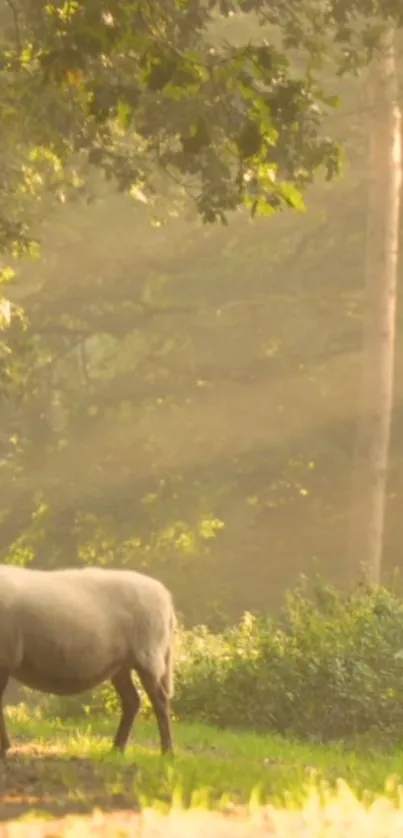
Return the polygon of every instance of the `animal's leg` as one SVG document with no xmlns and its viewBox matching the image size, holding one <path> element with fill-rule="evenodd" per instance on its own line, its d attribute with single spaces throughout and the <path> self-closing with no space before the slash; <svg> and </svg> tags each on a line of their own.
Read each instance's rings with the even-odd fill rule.
<svg viewBox="0 0 403 838">
<path fill-rule="evenodd" d="M 169 698 L 162 684 L 158 682 L 154 675 L 148 671 L 141 668 L 136 668 L 145 691 L 149 698 L 156 716 L 160 735 L 162 753 L 173 753 L 173 745 L 170 716 L 170 703 Z"/>
<path fill-rule="evenodd" d="M 121 702 L 122 714 L 118 729 L 113 743 L 114 747 L 122 751 L 124 750 L 134 721 L 140 707 L 140 698 L 138 692 L 131 679 L 130 670 L 122 669 L 112 678 L 112 683 L 119 696 Z"/>
<path fill-rule="evenodd" d="M 9 679 L 9 675 L 7 671 L 0 669 L 0 757 L 2 758 L 6 757 L 6 753 L 10 746 L 10 742 L 7 731 L 5 721 L 3 709 L 3 696 Z"/>
</svg>

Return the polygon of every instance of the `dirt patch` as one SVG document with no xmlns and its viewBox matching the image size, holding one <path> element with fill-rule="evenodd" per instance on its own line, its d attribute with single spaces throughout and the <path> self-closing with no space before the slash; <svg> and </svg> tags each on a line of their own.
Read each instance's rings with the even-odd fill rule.
<svg viewBox="0 0 403 838">
<path fill-rule="evenodd" d="M 59 816 L 71 813 L 88 813 L 99 807 L 107 811 L 127 808 L 138 810 L 138 803 L 135 796 L 134 787 L 137 770 L 134 764 L 118 766 L 102 761 L 65 755 L 56 749 L 42 748 L 36 744 L 20 744 L 10 750 L 5 764 L 0 765 L 0 821 L 6 821 L 33 812 L 43 815 Z"/>
</svg>

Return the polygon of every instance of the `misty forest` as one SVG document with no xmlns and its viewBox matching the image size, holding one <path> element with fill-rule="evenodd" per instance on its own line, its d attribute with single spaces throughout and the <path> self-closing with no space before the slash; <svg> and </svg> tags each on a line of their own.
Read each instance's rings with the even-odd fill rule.
<svg viewBox="0 0 403 838">
<path fill-rule="evenodd" d="M 41 837 L 101 831 L 104 836 L 204 835 L 290 838 L 295 835 L 338 836 L 400 834 L 403 827 L 403 611 L 401 501 L 403 486 L 403 317 L 399 293 L 402 271 L 403 216 L 400 211 L 402 176 L 403 4 L 393 0 L 0 0 L 0 753 L 0 818 L 7 837 L 27 838 L 33 817 Z M 160 703 L 145 664 L 131 665 L 142 705 L 124 756 L 108 751 L 127 698 L 106 661 L 103 679 L 90 676 L 98 653 L 111 646 L 117 659 L 121 636 L 113 631 L 133 583 L 133 621 L 128 627 L 146 660 L 147 632 L 154 625 L 149 655 L 160 654 L 159 620 L 172 629 L 168 605 L 121 570 L 139 572 L 160 581 L 172 595 L 176 615 L 172 717 L 175 759 L 159 755 Z M 74 673 L 84 690 L 42 689 L 41 673 L 53 665 L 53 686 L 69 682 L 75 636 L 78 642 Z"/>
</svg>

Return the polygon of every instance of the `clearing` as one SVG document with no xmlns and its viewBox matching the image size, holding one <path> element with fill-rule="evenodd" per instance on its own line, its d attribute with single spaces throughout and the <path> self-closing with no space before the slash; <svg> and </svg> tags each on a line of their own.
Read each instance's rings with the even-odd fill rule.
<svg viewBox="0 0 403 838">
<path fill-rule="evenodd" d="M 389 818 L 388 835 L 403 834 L 403 807 L 398 782 L 403 773 L 403 754 L 364 749 L 356 750 L 337 745 L 332 746 L 310 745 L 283 740 L 278 737 L 220 731 L 204 725 L 175 723 L 177 755 L 173 761 L 160 758 L 154 721 L 141 721 L 136 726 L 133 744 L 124 757 L 109 753 L 113 724 L 91 721 L 86 725 L 34 719 L 21 707 L 9 711 L 9 726 L 13 742 L 7 765 L 0 770 L 0 820 L 9 824 L 1 829 L 2 838 L 32 835 L 32 817 L 45 819 L 41 826 L 36 822 L 35 836 L 76 833 L 76 821 L 62 816 L 91 815 L 96 808 L 104 811 L 88 819 L 80 820 L 79 834 L 137 835 L 140 829 L 156 835 L 205 837 L 206 833 L 237 837 L 252 832 L 254 836 L 326 835 L 325 824 L 320 825 L 323 816 L 332 819 L 334 835 L 360 834 L 362 828 L 367 835 L 381 836 Z M 173 808 L 168 827 L 162 816 Z M 315 826 L 305 831 L 315 812 Z M 191 808 L 190 813 L 179 812 L 179 807 Z M 259 809 L 259 804 L 271 807 L 265 811 Z M 341 779 L 351 791 L 340 785 Z M 17 824 L 11 821 L 23 817 Z"/>
</svg>

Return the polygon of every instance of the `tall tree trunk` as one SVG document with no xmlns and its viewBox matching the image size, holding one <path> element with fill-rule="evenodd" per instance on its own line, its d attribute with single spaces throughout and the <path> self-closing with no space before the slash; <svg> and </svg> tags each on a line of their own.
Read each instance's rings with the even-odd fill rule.
<svg viewBox="0 0 403 838">
<path fill-rule="evenodd" d="M 372 584 L 379 584 L 381 577 L 391 416 L 393 407 L 393 393 L 399 226 L 402 167 L 401 111 L 398 96 L 398 82 L 395 51 L 395 32 L 390 30 L 385 34 L 382 57 L 370 67 L 368 88 L 370 129 L 368 222 L 366 252 L 366 291 L 364 303 L 363 356 L 362 384 L 353 472 L 353 488 L 350 515 L 349 554 L 351 569 L 360 565 L 366 580 Z"/>
</svg>

